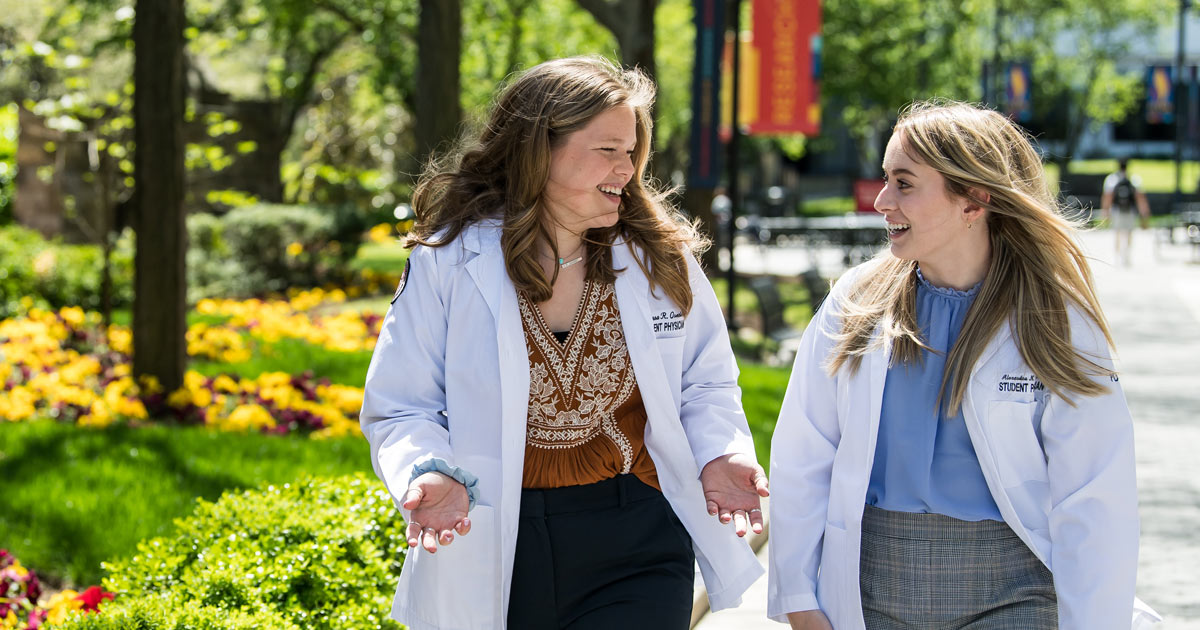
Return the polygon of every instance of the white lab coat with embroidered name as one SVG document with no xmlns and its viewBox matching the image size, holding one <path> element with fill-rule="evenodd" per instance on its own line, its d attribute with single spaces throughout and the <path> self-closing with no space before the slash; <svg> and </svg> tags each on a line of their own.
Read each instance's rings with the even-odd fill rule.
<svg viewBox="0 0 1200 630">
<path fill-rule="evenodd" d="M 506 272 L 496 224 L 468 226 L 456 241 L 439 248 L 414 248 L 406 285 L 386 315 L 367 376 L 361 423 L 370 445 L 375 470 L 399 505 L 415 465 L 435 456 L 479 476 L 479 501 L 470 514 L 473 529 L 433 555 L 413 550 L 407 555 L 391 615 L 415 630 L 504 629 L 518 526 L 529 392 L 529 362 L 515 289 Z M 613 263 L 618 272 L 614 288 L 629 354 L 648 417 L 644 443 L 655 463 L 662 491 L 691 536 L 713 609 L 739 605 L 742 593 L 764 572 L 745 542 L 707 513 L 698 471 L 712 459 L 731 452 L 753 454 L 753 444 L 741 406 L 736 367 L 722 315 L 711 288 L 696 262 L 688 256 L 694 305 L 685 319 L 662 291 L 654 292 L 635 261 L 632 245 L 620 243 L 613 247 Z M 587 540 L 582 545 L 604 545 L 604 540 Z"/>
<path fill-rule="evenodd" d="M 1132 424 L 1125 398 L 1115 378 L 1099 377 L 1109 393 L 1095 397 L 1074 396 L 1075 407 L 1050 393 L 1039 418 L 1034 393 L 1032 370 L 1023 362 L 1008 326 L 1003 326 L 984 350 L 971 372 L 962 412 L 988 486 L 1004 520 L 1052 572 L 1058 599 L 1059 627 L 1065 630 L 1129 629 L 1131 617 L 1149 619 L 1154 613 L 1133 611 L 1139 533 Z M 836 630 L 864 629 L 859 580 L 861 521 L 877 438 L 890 349 L 869 352 L 854 375 L 844 367 L 831 377 L 823 367 L 834 346 L 830 333 L 838 330 L 838 305 L 859 274 L 871 274 L 870 261 L 845 275 L 803 335 L 773 438 L 770 475 L 772 487 L 768 614 L 781 622 L 789 612 L 822 609 Z M 1113 367 L 1105 340 L 1096 325 L 1072 308 L 1069 317 L 1072 343 L 1080 353 L 1105 368 Z"/>
</svg>

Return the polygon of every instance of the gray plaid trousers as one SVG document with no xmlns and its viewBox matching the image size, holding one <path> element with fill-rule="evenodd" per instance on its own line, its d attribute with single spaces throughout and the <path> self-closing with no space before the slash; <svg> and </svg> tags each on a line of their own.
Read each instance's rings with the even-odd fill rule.
<svg viewBox="0 0 1200 630">
<path fill-rule="evenodd" d="M 864 619 L 868 630 L 920 629 L 925 630 L 1053 630 L 1057 628 L 1057 604 L 1051 573 L 1005 523 L 991 520 L 972 522 L 937 514 L 921 514 L 889 511 L 867 505 L 864 512 L 861 544 L 860 581 Z"/>
</svg>

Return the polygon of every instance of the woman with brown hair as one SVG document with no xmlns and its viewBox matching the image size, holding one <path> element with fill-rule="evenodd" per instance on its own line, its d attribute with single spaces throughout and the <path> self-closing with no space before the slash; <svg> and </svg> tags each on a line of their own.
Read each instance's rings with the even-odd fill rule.
<svg viewBox="0 0 1200 630">
<path fill-rule="evenodd" d="M 409 548 L 392 614 L 411 628 L 606 628 L 635 620 L 640 627 L 685 629 L 689 623 L 695 560 L 699 561 L 713 609 L 733 606 L 763 570 L 739 536 L 763 528 L 758 497 L 768 494 L 740 403 L 737 374 L 721 311 L 693 254 L 705 244 L 646 178 L 654 87 L 644 75 L 593 57 L 549 61 L 527 71 L 502 91 L 481 134 L 456 158 L 426 171 L 413 197 L 418 222 L 408 242 L 414 249 L 387 317 L 368 374 L 361 420 L 376 468 L 409 522 Z"/>
<path fill-rule="evenodd" d="M 987 628 L 1027 630 L 1129 628 L 1135 605 L 1138 529 L 1132 423 L 1109 351 L 1111 339 L 1084 256 L 1074 238 L 1075 224 L 1060 214 L 1045 181 L 1041 161 L 1025 133 L 996 112 L 959 103 L 917 103 L 901 115 L 884 155 L 885 185 L 874 205 L 887 219 L 890 248 L 840 279 L 804 334 L 773 439 L 769 614 L 798 628 Z"/>
</svg>

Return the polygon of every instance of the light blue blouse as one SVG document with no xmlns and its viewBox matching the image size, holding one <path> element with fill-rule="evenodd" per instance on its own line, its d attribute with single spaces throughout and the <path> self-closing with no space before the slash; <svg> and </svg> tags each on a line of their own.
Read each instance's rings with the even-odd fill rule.
<svg viewBox="0 0 1200 630">
<path fill-rule="evenodd" d="M 937 402 L 947 354 L 960 332 L 968 310 L 978 292 L 979 284 L 966 292 L 930 285 L 919 271 L 916 301 L 918 325 L 927 344 L 938 352 L 922 351 L 923 361 L 915 364 L 901 364 L 890 367 L 886 377 L 876 451 L 865 503 L 887 510 L 915 513 L 937 513 L 968 521 L 1003 520 L 988 488 L 968 433 L 961 410 L 953 416 L 947 416 L 945 404 L 939 409 Z"/>
</svg>

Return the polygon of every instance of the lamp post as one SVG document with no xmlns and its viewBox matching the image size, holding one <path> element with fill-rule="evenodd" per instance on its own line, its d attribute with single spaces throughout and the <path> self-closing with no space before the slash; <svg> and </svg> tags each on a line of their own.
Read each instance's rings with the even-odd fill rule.
<svg viewBox="0 0 1200 630">
<path fill-rule="evenodd" d="M 731 134 L 727 149 L 727 163 L 728 195 L 730 200 L 729 223 L 727 227 L 729 238 L 729 259 L 727 273 L 727 326 L 731 331 L 737 328 L 735 321 L 735 304 L 734 300 L 736 276 L 734 262 L 736 220 L 740 206 L 738 173 L 739 115 L 740 53 L 741 44 L 740 33 L 740 11 L 741 0 L 730 0 L 732 14 L 730 22 L 734 35 L 733 42 L 731 77 Z"/>
<path fill-rule="evenodd" d="M 1173 210 L 1180 202 L 1182 197 L 1182 147 L 1184 140 L 1184 115 L 1181 96 L 1184 85 L 1184 63 L 1186 20 L 1186 16 L 1191 0 L 1180 0 L 1179 6 L 1178 35 L 1174 102 L 1175 114 L 1175 190 L 1172 207 Z"/>
</svg>

